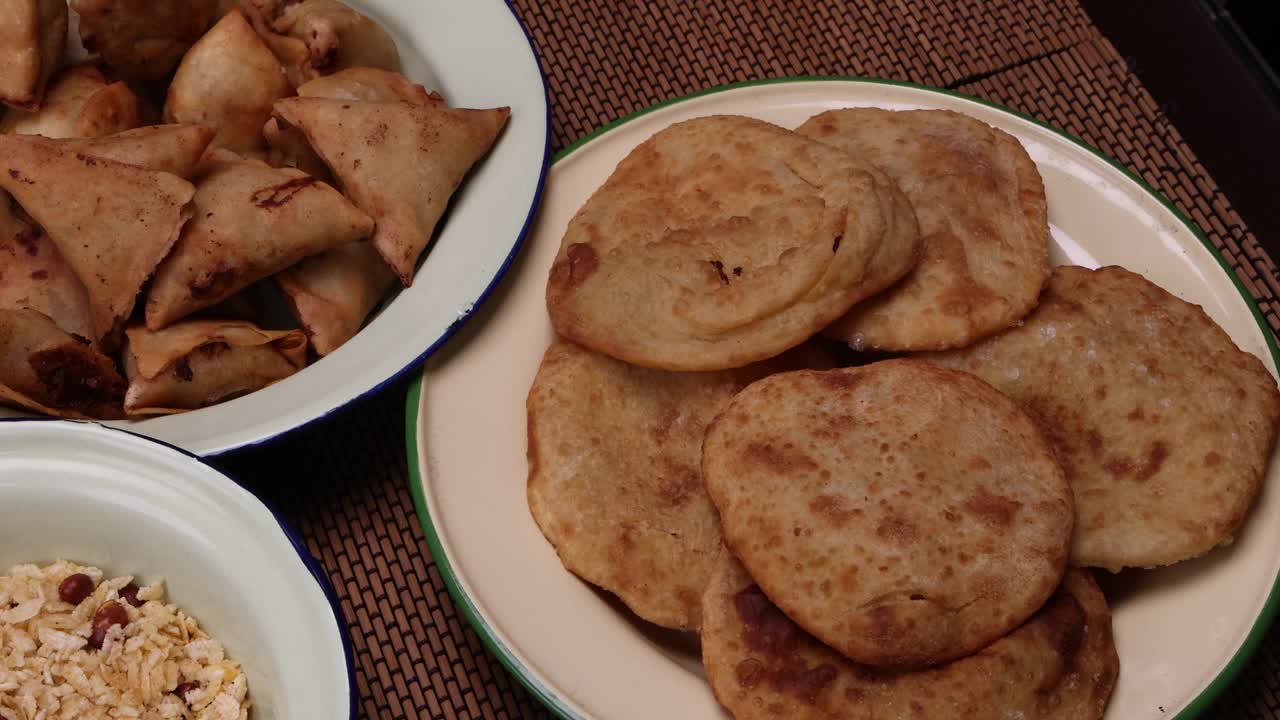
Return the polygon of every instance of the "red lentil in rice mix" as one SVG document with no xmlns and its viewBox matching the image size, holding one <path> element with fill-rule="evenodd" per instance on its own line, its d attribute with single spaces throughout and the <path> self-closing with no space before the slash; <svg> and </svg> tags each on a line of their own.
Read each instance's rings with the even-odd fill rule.
<svg viewBox="0 0 1280 720">
<path fill-rule="evenodd" d="M 246 677 L 238 664 L 226 658 L 222 645 L 202 631 L 195 620 L 166 601 L 161 582 L 138 587 L 130 576 L 106 579 L 101 570 L 60 561 L 48 566 L 18 565 L 0 577 L 0 720 L 119 720 L 125 718 L 147 720 L 247 720 L 249 706 Z"/>
</svg>

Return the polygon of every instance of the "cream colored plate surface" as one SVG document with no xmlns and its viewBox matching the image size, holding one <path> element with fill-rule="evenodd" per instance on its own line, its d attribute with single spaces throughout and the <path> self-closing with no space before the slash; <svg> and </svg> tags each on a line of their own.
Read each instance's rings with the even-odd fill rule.
<svg viewBox="0 0 1280 720">
<path fill-rule="evenodd" d="M 525 398 L 542 354 L 552 337 L 543 297 L 547 273 L 570 217 L 635 145 L 672 122 L 714 113 L 746 114 L 792 128 L 819 111 L 846 106 L 877 106 L 894 109 L 945 108 L 969 113 L 1020 138 L 1046 181 L 1055 262 L 1087 265 L 1118 264 L 1145 275 L 1186 300 L 1200 304 L 1242 347 L 1276 370 L 1268 338 L 1248 301 L 1212 252 L 1162 201 L 1104 158 L 1062 134 L 1004 110 L 950 94 L 910 86 L 862 81 L 803 80 L 736 87 L 667 104 L 608 129 L 567 153 L 552 168 L 542 209 L 526 251 L 489 307 L 458 341 L 429 363 L 420 393 L 411 391 L 409 439 L 420 513 L 432 548 L 464 610 L 501 659 L 558 713 L 568 716 L 627 719 L 724 717 L 702 677 L 695 644 L 647 627 L 563 569 L 526 509 Z M 1117 720 L 1188 717 L 1201 710 L 1234 673 L 1262 632 L 1274 609 L 1269 601 L 1280 564 L 1280 502 L 1274 480 L 1280 465 L 1271 464 L 1271 481 L 1235 545 L 1201 560 L 1110 582 L 1122 673 L 1106 718 Z"/>
</svg>

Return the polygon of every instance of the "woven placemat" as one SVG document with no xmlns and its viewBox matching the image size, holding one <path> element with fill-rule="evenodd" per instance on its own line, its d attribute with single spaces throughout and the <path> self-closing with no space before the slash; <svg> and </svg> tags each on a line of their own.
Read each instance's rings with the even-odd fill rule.
<svg viewBox="0 0 1280 720">
<path fill-rule="evenodd" d="M 548 78 L 557 150 L 612 119 L 671 97 L 733 81 L 793 75 L 867 75 L 945 86 L 1023 110 L 1069 131 L 1127 164 L 1168 197 L 1203 229 L 1259 300 L 1273 328 L 1280 328 L 1276 268 L 1123 60 L 1073 0 L 952 1 L 884 3 L 873 0 L 765 0 L 705 3 L 673 0 L 585 3 L 572 0 L 515 0 L 514 7 L 530 32 Z M 233 476 L 283 509 L 329 572 L 351 628 L 362 718 L 492 718 L 545 717 L 547 713 L 490 656 L 457 612 L 428 553 L 409 493 L 404 445 L 403 382 L 273 446 L 246 451 L 217 461 Z M 1279 629 L 1268 637 L 1256 659 L 1209 713 L 1210 718 L 1276 720 Z"/>
</svg>

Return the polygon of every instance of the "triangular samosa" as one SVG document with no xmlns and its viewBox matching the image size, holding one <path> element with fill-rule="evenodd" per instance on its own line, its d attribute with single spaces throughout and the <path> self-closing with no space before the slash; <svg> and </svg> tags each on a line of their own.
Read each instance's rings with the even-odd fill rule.
<svg viewBox="0 0 1280 720">
<path fill-rule="evenodd" d="M 35 223 L 13 204 L 7 193 L 0 191 L 0 309 L 31 309 L 49 317 L 62 331 L 88 339 L 94 335 L 91 310 L 86 289 L 62 257 L 56 246 L 39 225 Z"/>
<path fill-rule="evenodd" d="M 217 134 L 210 146 L 243 153 L 263 150 L 262 128 L 271 114 L 273 101 L 291 94 L 292 89 L 279 62 L 238 10 L 233 10 L 216 23 L 184 56 L 169 87 L 163 114 L 164 121 L 170 123 L 199 123 L 216 127 Z"/>
<path fill-rule="evenodd" d="M 170 124 L 143 127 L 97 138 L 61 140 L 57 142 L 76 152 L 140 167 L 167 172 L 185 178 L 190 178 L 214 135 L 213 129 L 204 125 L 184 124 Z"/>
<path fill-rule="evenodd" d="M 123 356 L 129 387 L 124 400 L 124 409 L 130 415 L 170 414 L 201 408 L 258 390 L 294 374 L 305 366 L 307 341 L 302 331 L 265 331 L 247 322 L 205 320 L 183 322 L 154 333 L 141 326 L 132 326 L 126 332 L 128 342 Z"/>
<path fill-rule="evenodd" d="M 369 242 L 361 240 L 306 259 L 278 274 L 275 279 L 318 354 L 325 356 L 353 337 L 360 329 L 367 315 L 385 296 L 397 279 L 393 272 Z"/>
<path fill-rule="evenodd" d="M 188 49 L 202 36 L 212 23 L 216 6 L 215 0 L 71 0 L 70 4 L 79 17 L 79 33 L 84 48 L 99 54 L 104 63 L 125 77 L 147 81 L 162 80 L 173 70 Z"/>
<path fill-rule="evenodd" d="M 140 106 L 138 98 L 124 82 L 109 83 L 100 71 L 91 65 L 79 65 L 64 70 L 52 79 L 41 107 L 33 112 L 11 110 L 0 119 L 0 134 L 39 135 L 49 138 L 95 137 L 112 134 L 136 127 L 140 124 Z"/>
<path fill-rule="evenodd" d="M 199 309 L 218 303 L 255 281 L 274 274 L 311 255 L 367 237 L 373 231 L 373 221 L 333 188 L 293 168 L 274 168 L 254 160 L 245 160 L 226 151 L 217 151 L 208 158 L 209 171 L 199 180 L 194 199 L 194 214 L 171 253 L 157 269 L 146 305 L 146 325 L 156 331 Z"/>
<path fill-rule="evenodd" d="M 448 108 L 438 104 L 417 105 L 405 102 L 353 102 L 334 99 L 293 97 L 275 103 L 275 115 L 301 130 L 338 180 L 348 198 L 375 219 L 376 229 L 372 242 L 407 287 L 411 284 L 417 259 L 425 249 L 451 197 L 471 167 L 488 152 L 511 112 L 508 107 L 482 110 Z"/>
<path fill-rule="evenodd" d="M 195 190 L 191 184 L 173 174 L 145 169 L 85 154 L 41 138 L 0 135 L 0 189 L 7 190 L 36 223 L 42 226 L 88 291 L 93 310 L 94 340 L 110 336 L 133 309 L 140 288 L 172 247 L 190 213 L 190 202 Z"/>
<path fill-rule="evenodd" d="M 64 332 L 48 317 L 29 309 L 0 309 L 0 403 L 59 417 L 110 419 L 121 417 L 125 384 L 111 360 L 83 341 Z"/>
<path fill-rule="evenodd" d="M 65 0 L 4 0 L 0 5 L 0 76 L 0 103 L 32 112 L 40 107 L 48 78 L 60 63 L 65 46 L 68 21 L 67 6 Z"/>
</svg>

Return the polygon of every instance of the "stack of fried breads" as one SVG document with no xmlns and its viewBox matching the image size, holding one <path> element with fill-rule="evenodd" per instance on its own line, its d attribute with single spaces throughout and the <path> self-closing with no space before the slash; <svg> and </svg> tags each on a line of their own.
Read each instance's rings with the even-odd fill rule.
<svg viewBox="0 0 1280 720">
<path fill-rule="evenodd" d="M 459 109 L 401 75 L 396 43 L 379 23 L 336 0 L 70 0 L 12 0 L 0 0 L 0 101 L 10 107 L 0 118 L 0 404 L 63 417 L 117 418 L 189 411 L 242 395 L 292 375 L 347 342 L 395 285 L 408 286 L 451 197 L 473 165 L 486 154 L 508 119 L 509 108 Z M 263 283 L 291 309 L 295 322 L 263 329 Z M 69 12 L 74 12 L 90 62 L 64 67 Z"/>
<path fill-rule="evenodd" d="M 1234 539 L 1263 483 L 1280 416 L 1276 381 L 1258 358 L 1241 350 L 1202 310 L 1124 268 L 1050 267 L 1046 194 L 1035 164 L 1016 138 L 956 111 L 853 108 L 823 112 L 793 131 L 741 116 L 710 116 L 672 124 L 635 148 L 570 221 L 549 277 L 545 301 L 558 337 L 546 352 L 528 397 L 528 499 L 532 515 L 568 570 L 615 595 L 640 619 L 699 635 L 707 679 L 720 703 L 737 718 L 920 718 L 1096 720 L 1102 716 L 1120 671 L 1108 606 L 1091 569 L 1154 568 L 1197 557 Z"/>
</svg>

